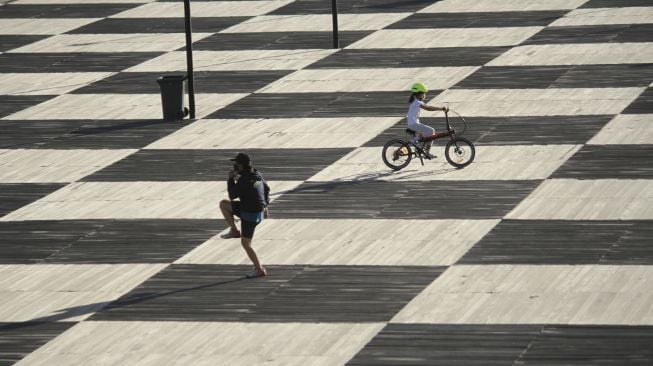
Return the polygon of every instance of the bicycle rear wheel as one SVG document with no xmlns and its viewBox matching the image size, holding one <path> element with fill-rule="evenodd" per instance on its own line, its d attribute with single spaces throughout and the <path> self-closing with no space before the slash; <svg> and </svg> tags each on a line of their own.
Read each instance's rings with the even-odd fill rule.
<svg viewBox="0 0 653 366">
<path fill-rule="evenodd" d="M 457 137 L 447 142 L 445 149 L 445 157 L 449 164 L 457 168 L 463 168 L 472 163 L 475 157 L 475 147 L 471 141 L 462 137 Z"/>
<path fill-rule="evenodd" d="M 385 165 L 394 170 L 400 170 L 406 167 L 410 162 L 413 156 L 413 152 L 410 145 L 406 142 L 402 140 L 396 139 L 387 142 L 384 146 L 382 152 L 382 158 Z"/>
</svg>

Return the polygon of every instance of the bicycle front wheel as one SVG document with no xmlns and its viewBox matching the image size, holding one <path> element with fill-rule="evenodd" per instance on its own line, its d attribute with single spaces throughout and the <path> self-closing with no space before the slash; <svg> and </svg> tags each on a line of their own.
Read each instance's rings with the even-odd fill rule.
<svg viewBox="0 0 653 366">
<path fill-rule="evenodd" d="M 406 167 L 410 162 L 412 158 L 413 153 L 410 145 L 406 142 L 402 140 L 397 139 L 387 142 L 384 146 L 382 152 L 382 158 L 385 165 L 394 170 L 400 170 Z"/>
<path fill-rule="evenodd" d="M 475 157 L 475 147 L 471 141 L 462 137 L 457 137 L 447 142 L 445 149 L 445 158 L 449 164 L 457 168 L 463 168 L 472 163 Z"/>
</svg>

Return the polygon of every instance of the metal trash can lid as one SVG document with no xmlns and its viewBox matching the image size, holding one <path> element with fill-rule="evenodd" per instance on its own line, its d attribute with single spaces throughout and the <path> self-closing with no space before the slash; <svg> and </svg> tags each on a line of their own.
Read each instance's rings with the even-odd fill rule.
<svg viewBox="0 0 653 366">
<path fill-rule="evenodd" d="M 178 82 L 183 81 L 187 79 L 187 75 L 178 74 L 176 75 L 168 75 L 160 76 L 157 80 L 158 83 L 163 83 Z"/>
</svg>

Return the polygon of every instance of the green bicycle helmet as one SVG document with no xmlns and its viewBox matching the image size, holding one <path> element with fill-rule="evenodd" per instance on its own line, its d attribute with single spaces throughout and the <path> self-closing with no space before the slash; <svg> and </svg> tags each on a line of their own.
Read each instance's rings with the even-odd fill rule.
<svg viewBox="0 0 653 366">
<path fill-rule="evenodd" d="M 428 91 L 428 89 L 426 85 L 422 83 L 414 83 L 411 88 L 411 91 L 414 93 L 420 93 L 418 92 L 427 93 Z"/>
</svg>

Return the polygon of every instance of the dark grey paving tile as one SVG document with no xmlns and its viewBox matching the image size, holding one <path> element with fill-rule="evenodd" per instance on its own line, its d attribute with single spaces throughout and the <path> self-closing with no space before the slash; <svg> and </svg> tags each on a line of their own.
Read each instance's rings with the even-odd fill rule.
<svg viewBox="0 0 653 366">
<path fill-rule="evenodd" d="M 226 181 L 228 171 L 232 169 L 233 162 L 228 160 L 235 156 L 239 150 L 142 150 L 95 173 L 84 178 L 85 181 Z M 268 181 L 283 180 L 306 180 L 350 152 L 354 148 L 334 148 L 330 149 L 249 149 L 245 151 L 252 157 L 253 164 Z"/>
<path fill-rule="evenodd" d="M 96 18 L 107 17 L 132 8 L 142 5 L 137 3 L 129 4 L 7 4 L 2 7 L 0 13 L 0 18 Z"/>
<path fill-rule="evenodd" d="M 185 33 L 185 28 L 184 17 L 178 18 L 106 18 L 89 24 L 68 32 L 70 34 L 76 34 L 133 33 Z M 218 32 L 248 19 L 250 17 L 194 17 L 192 20 L 192 29 L 194 33 L 209 33 Z"/>
<path fill-rule="evenodd" d="M 504 88 L 508 89 L 531 88 L 537 88 L 546 89 L 559 78 L 571 69 L 573 66 L 525 66 L 491 67 L 481 68 L 455 85 L 453 88 L 481 89 L 488 88 L 495 89 Z"/>
<path fill-rule="evenodd" d="M 653 6 L 653 1 L 649 0 L 590 0 L 578 8 L 603 8 L 626 7 L 651 6 Z"/>
<path fill-rule="evenodd" d="M 348 218 L 367 219 L 483 219 L 502 218 L 535 188 L 542 181 L 457 181 L 445 182 L 360 180 L 348 182 L 306 182 L 276 199 L 271 206 L 276 218 L 344 219 Z"/>
<path fill-rule="evenodd" d="M 196 93 L 251 93 L 276 80 L 293 72 L 292 70 L 258 70 L 253 71 L 194 71 L 194 84 Z M 110 93 L 123 94 L 135 94 L 156 93 L 160 92 L 159 86 L 156 80 L 162 75 L 181 74 L 178 72 L 122 72 L 78 89 L 72 93 L 77 94 Z"/>
<path fill-rule="evenodd" d="M 546 325 L 534 341 L 515 363 L 519 365 L 549 365 L 553 366 L 572 365 L 612 365 L 616 366 L 627 365 L 653 365 L 653 348 L 649 346 L 653 341 L 653 326 L 592 325 Z"/>
<path fill-rule="evenodd" d="M 378 334 L 351 360 L 348 365 L 527 365 L 647 365 L 653 362 L 653 350 L 648 346 L 653 340 L 653 326 L 589 325 L 502 325 L 492 324 L 476 325 L 458 324 L 452 325 L 430 324 L 389 324 Z"/>
<path fill-rule="evenodd" d="M 347 1 L 338 1 L 338 13 L 345 14 L 351 13 L 355 14 L 366 13 L 383 13 L 406 12 L 414 12 L 432 4 L 433 0 L 403 0 L 399 1 L 387 0 L 349 0 Z M 272 11 L 269 15 L 285 15 L 308 14 L 331 14 L 332 10 L 332 2 L 320 0 L 298 0 Z"/>
<path fill-rule="evenodd" d="M 479 66 L 483 65 L 507 51 L 511 47 L 456 47 L 452 48 L 410 49 L 343 49 L 316 62 L 306 68 L 312 69 L 319 68 L 360 68 L 425 67 L 450 66 Z"/>
<path fill-rule="evenodd" d="M 649 42 L 653 41 L 653 24 L 626 24 L 622 25 L 592 25 L 580 26 L 558 27 L 548 27 L 539 32 L 527 40 L 522 43 L 526 45 L 549 44 L 586 43 L 615 43 L 638 42 Z"/>
<path fill-rule="evenodd" d="M 511 365 L 539 334 L 542 327 L 538 325 L 467 325 L 463 324 L 453 325 L 425 324 L 389 324 L 374 337 L 347 365 L 441 365 L 445 366 L 464 365 Z"/>
<path fill-rule="evenodd" d="M 653 248 L 650 244 L 653 240 L 653 221 L 578 221 L 556 220 L 503 220 L 476 244 L 459 260 L 456 264 L 481 264 L 485 265 L 512 264 L 564 265 L 601 264 L 612 265 L 653 265 Z"/>
<path fill-rule="evenodd" d="M 46 38 L 51 37 L 48 35 L 0 35 L 0 52 L 6 52 L 15 48 L 21 47 L 25 45 L 39 41 Z"/>
<path fill-rule="evenodd" d="M 397 116 L 406 114 L 406 106 L 398 102 L 406 100 L 406 93 L 402 91 L 398 92 L 391 92 L 357 92 L 335 93 L 264 93 L 252 94 L 233 103 L 213 113 L 205 118 L 291 118 L 314 117 Z M 436 96 L 441 91 L 433 90 L 429 95 Z"/>
<path fill-rule="evenodd" d="M 627 107 L 623 110 L 622 114 L 653 114 L 653 87 L 649 87 L 634 101 Z"/>
<path fill-rule="evenodd" d="M 135 289 L 95 314 L 91 320 L 127 321 L 131 320 L 154 321 L 221 321 L 266 322 L 371 322 L 388 321 L 413 298 L 444 271 L 447 267 L 357 266 L 267 266 L 269 277 L 254 279 L 244 279 L 244 272 L 251 270 L 251 266 L 215 265 L 171 265 L 146 281 Z"/>
<path fill-rule="evenodd" d="M 156 220 L 80 220 L 0 222 L 0 263 L 7 264 L 63 263 L 68 264 L 77 263 L 171 263 L 226 228 L 226 223 L 222 220 L 188 220 L 158 219 Z"/>
<path fill-rule="evenodd" d="M 622 64 L 620 65 L 589 65 L 567 66 L 489 66 L 481 68 L 457 84 L 452 88 L 459 88 L 480 89 L 489 88 L 493 89 L 506 88 L 516 89 L 521 88 L 597 88 L 620 87 L 647 87 L 653 79 L 653 64 Z"/>
<path fill-rule="evenodd" d="M 0 54 L 0 69 L 7 73 L 70 72 L 117 72 L 136 65 L 163 54 L 162 52 L 129 52 L 125 53 L 10 53 Z"/>
<path fill-rule="evenodd" d="M 306 31 L 307 32 L 266 32 L 244 33 L 218 33 L 193 43 L 193 50 L 206 50 L 211 51 L 234 50 L 282 50 L 305 49 L 329 49 L 333 47 L 332 32 L 328 32 Z M 340 31 L 339 36 L 340 47 L 345 47 L 369 35 L 373 31 Z"/>
<path fill-rule="evenodd" d="M 13 365 L 77 323 L 71 322 L 36 322 L 14 323 L 0 322 L 0 366 L 8 366 Z"/>
<path fill-rule="evenodd" d="M 0 148 L 11 149 L 23 148 L 28 149 L 134 149 L 142 148 L 159 139 L 187 125 L 189 122 L 152 120 L 61 120 L 37 121 L 33 120 L 3 120 L 1 123 L 4 129 L 0 137 Z"/>
<path fill-rule="evenodd" d="M 433 28 L 461 28 L 494 27 L 515 27 L 538 26 L 546 26 L 569 12 L 566 10 L 561 11 L 523 11 L 501 12 L 488 12 L 476 13 L 472 12 L 458 13 L 416 13 L 389 26 L 385 29 L 410 29 Z"/>
<path fill-rule="evenodd" d="M 551 178 L 590 179 L 649 179 L 653 178 L 653 165 L 652 161 L 653 153 L 653 145 L 636 145 L 625 144 L 621 145 L 590 145 L 584 146 L 570 158 L 552 174 Z"/>
<path fill-rule="evenodd" d="M 67 184 L 56 184 L 50 183 L 46 184 L 24 183 L 0 183 L 0 217 L 5 215 L 35 201 L 53 192 L 66 185 Z"/>
<path fill-rule="evenodd" d="M 46 101 L 57 96 L 55 95 L 25 95 L 27 96 L 19 95 L 2 95 L 0 98 L 0 118 L 2 118 L 36 105 Z"/>
<path fill-rule="evenodd" d="M 614 117 L 613 115 L 593 115 L 591 116 L 542 116 L 520 117 L 466 117 L 467 127 L 463 135 L 473 141 L 478 145 L 536 145 L 559 144 L 583 144 L 590 140 L 596 133 Z M 406 121 L 403 119 L 366 143 L 365 146 L 382 146 L 391 139 L 405 137 Z M 445 130 L 444 117 L 421 117 L 422 122 L 438 130 Z M 460 131 L 461 120 L 452 117 L 451 121 L 453 128 Z M 445 140 L 437 140 L 435 146 L 443 146 Z"/>
<path fill-rule="evenodd" d="M 653 79 L 653 64 L 620 64 L 618 65 L 582 65 L 573 67 L 551 84 L 551 88 L 598 88 L 621 87 L 647 87 Z"/>
</svg>

